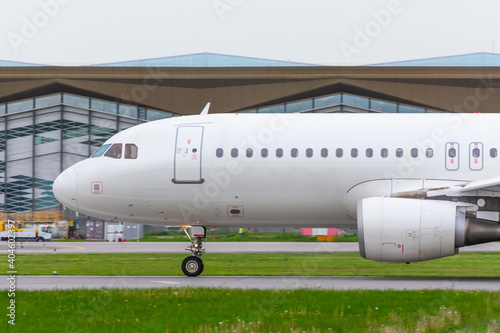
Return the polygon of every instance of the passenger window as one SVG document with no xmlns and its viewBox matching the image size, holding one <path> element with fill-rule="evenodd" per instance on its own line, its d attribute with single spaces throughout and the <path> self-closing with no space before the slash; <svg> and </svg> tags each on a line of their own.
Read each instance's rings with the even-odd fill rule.
<svg viewBox="0 0 500 333">
<path fill-rule="evenodd" d="M 412 148 L 411 151 L 411 157 L 416 158 L 418 157 L 418 149 L 416 148 Z"/>
<path fill-rule="evenodd" d="M 246 157 L 250 158 L 253 157 L 253 150 L 252 148 L 248 148 L 246 151 Z"/>
<path fill-rule="evenodd" d="M 479 158 L 480 156 L 480 149 L 478 148 L 474 148 L 472 152 L 474 158 Z"/>
<path fill-rule="evenodd" d="M 306 150 L 306 157 L 311 158 L 313 155 L 313 149 L 309 148 L 307 149 Z"/>
<path fill-rule="evenodd" d="M 218 148 L 216 151 L 216 155 L 218 158 L 222 158 L 223 156 L 223 150 L 222 148 Z"/>
<path fill-rule="evenodd" d="M 237 148 L 233 148 L 231 151 L 231 156 L 234 158 L 238 157 L 238 150 Z"/>
<path fill-rule="evenodd" d="M 268 149 L 264 148 L 261 150 L 261 156 L 264 158 L 268 157 Z"/>
<path fill-rule="evenodd" d="M 339 148 L 336 150 L 336 155 L 339 159 L 340 158 L 343 156 L 343 149 Z"/>
<path fill-rule="evenodd" d="M 387 158 L 388 156 L 388 149 L 384 148 L 382 149 L 381 150 L 381 157 L 383 158 Z"/>
<path fill-rule="evenodd" d="M 291 155 L 294 159 L 295 158 L 298 156 L 298 149 L 294 148 L 291 150 Z"/>
<path fill-rule="evenodd" d="M 457 154 L 457 152 L 455 148 L 450 148 L 448 152 L 449 157 L 451 158 L 455 158 Z"/>
<path fill-rule="evenodd" d="M 280 158 L 283 156 L 283 149 L 279 148 L 276 150 L 276 155 L 279 159 Z"/>
<path fill-rule="evenodd" d="M 366 150 L 366 157 L 370 158 L 373 157 L 373 149 L 369 148 L 367 149 Z"/>
<path fill-rule="evenodd" d="M 328 155 L 328 149 L 324 148 L 321 150 L 321 157 L 326 158 Z"/>
<path fill-rule="evenodd" d="M 109 149 L 104 155 L 104 156 L 109 157 L 116 159 L 120 159 L 122 156 L 122 144 L 113 144 Z"/>
<path fill-rule="evenodd" d="M 491 148 L 490 151 L 490 157 L 495 158 L 497 157 L 497 149 L 495 148 Z"/>
<path fill-rule="evenodd" d="M 94 158 L 95 157 L 99 157 L 103 155 L 109 148 L 111 145 L 112 144 L 107 144 L 102 146 L 90 157 Z"/>
<path fill-rule="evenodd" d="M 354 148 L 352 149 L 351 150 L 351 157 L 356 158 L 358 155 L 358 149 Z"/>
<path fill-rule="evenodd" d="M 426 157 L 428 158 L 432 158 L 433 156 L 433 149 L 431 148 L 427 148 L 426 151 Z"/>
<path fill-rule="evenodd" d="M 403 157 L 403 150 L 402 148 L 398 148 L 397 150 L 396 148 L 396 157 L 400 158 Z"/>
<path fill-rule="evenodd" d="M 126 144 L 125 147 L 125 159 L 136 159 L 138 156 L 138 147 L 134 144 Z"/>
</svg>

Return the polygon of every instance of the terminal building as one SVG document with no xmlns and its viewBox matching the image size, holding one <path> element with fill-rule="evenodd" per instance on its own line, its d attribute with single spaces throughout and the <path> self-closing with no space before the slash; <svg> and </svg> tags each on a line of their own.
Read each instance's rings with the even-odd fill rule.
<svg viewBox="0 0 500 333">
<path fill-rule="evenodd" d="M 63 67 L 0 61 L 0 212 L 59 211 L 63 209 L 52 194 L 52 183 L 60 172 L 71 165 L 88 157 L 105 141 L 115 133 L 140 123 L 166 118 L 200 113 L 207 101 L 212 103 L 211 113 L 245 112 L 254 113 L 327 112 L 375 113 L 498 112 L 500 103 L 500 54 L 484 53 L 363 66 L 325 66 L 205 53 L 80 67 Z"/>
</svg>

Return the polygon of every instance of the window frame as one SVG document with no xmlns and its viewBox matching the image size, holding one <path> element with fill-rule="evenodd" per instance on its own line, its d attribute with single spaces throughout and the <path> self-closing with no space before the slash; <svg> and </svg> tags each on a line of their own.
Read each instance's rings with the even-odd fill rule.
<svg viewBox="0 0 500 333">
<path fill-rule="evenodd" d="M 114 143 L 116 144 L 112 144 L 110 148 L 108 149 L 104 155 L 106 157 L 112 158 L 115 159 L 121 159 L 123 156 L 123 144 L 121 143 Z"/>
<path fill-rule="evenodd" d="M 136 144 L 130 143 L 126 143 L 124 149 L 124 158 L 127 159 L 137 159 L 138 157 L 138 147 Z M 134 148 L 135 146 L 135 152 L 134 150 L 133 146 Z M 132 150 L 128 150 L 131 148 L 132 148 Z"/>
<path fill-rule="evenodd" d="M 95 158 L 103 156 L 112 145 L 113 144 L 105 144 L 98 148 L 98 150 L 94 152 L 91 156 L 91 158 Z"/>
</svg>

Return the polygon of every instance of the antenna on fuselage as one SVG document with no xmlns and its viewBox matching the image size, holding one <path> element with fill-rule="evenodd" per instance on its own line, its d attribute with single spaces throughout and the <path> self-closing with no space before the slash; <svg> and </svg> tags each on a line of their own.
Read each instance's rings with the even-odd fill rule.
<svg viewBox="0 0 500 333">
<path fill-rule="evenodd" d="M 211 103 L 210 102 L 206 104 L 206 105 L 200 114 L 201 115 L 207 115 L 209 111 L 210 105 Z"/>
</svg>

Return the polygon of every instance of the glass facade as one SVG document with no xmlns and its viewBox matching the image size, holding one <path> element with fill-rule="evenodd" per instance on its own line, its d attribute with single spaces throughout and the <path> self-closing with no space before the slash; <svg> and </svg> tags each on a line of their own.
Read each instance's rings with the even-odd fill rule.
<svg viewBox="0 0 500 333">
<path fill-rule="evenodd" d="M 341 113 L 358 113 L 362 112 L 377 113 L 423 113 L 444 112 L 420 107 L 407 105 L 360 96 L 344 93 L 337 93 L 330 95 L 324 96 L 293 102 L 279 104 L 267 107 L 238 111 L 240 113 L 283 113 L 306 112 Z"/>
<path fill-rule="evenodd" d="M 313 107 L 313 102 L 312 98 L 307 100 L 303 100 L 298 102 L 288 103 L 285 104 L 285 111 L 288 113 L 299 112 L 312 109 Z"/>
<path fill-rule="evenodd" d="M 60 210 L 60 205 L 53 195 L 52 190 L 53 181 L 66 168 L 88 157 L 98 149 L 106 140 L 119 131 L 150 120 L 172 117 L 173 114 L 148 109 L 141 112 L 139 107 L 63 93 L 58 93 L 4 104 L 0 104 L 0 211 Z"/>
<path fill-rule="evenodd" d="M 266 107 L 255 110 L 255 113 L 284 113 L 285 111 L 285 104 L 281 104 L 276 106 Z"/>
</svg>

